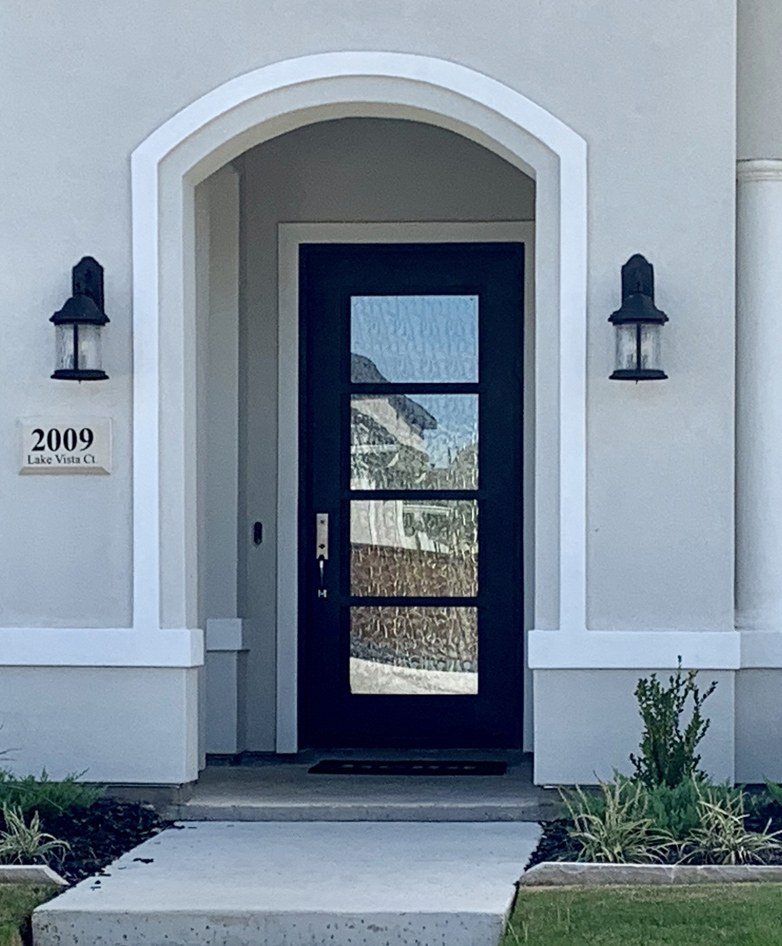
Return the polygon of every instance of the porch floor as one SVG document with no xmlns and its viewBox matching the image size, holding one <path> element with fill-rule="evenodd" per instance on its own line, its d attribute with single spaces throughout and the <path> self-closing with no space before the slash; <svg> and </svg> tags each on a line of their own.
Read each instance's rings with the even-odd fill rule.
<svg viewBox="0 0 782 946">
<path fill-rule="evenodd" d="M 341 758 L 345 753 L 303 753 L 292 762 L 266 761 L 240 765 L 210 765 L 202 772 L 198 782 L 189 789 L 189 797 L 164 807 L 164 815 L 172 820 L 189 821 L 373 821 L 462 822 L 536 821 L 555 816 L 558 809 L 557 792 L 533 786 L 531 759 L 518 753 L 468 753 L 448 752 L 448 758 L 475 757 L 508 761 L 508 772 L 502 776 L 409 776 L 309 775 L 308 770 L 319 758 Z M 361 758 L 389 757 L 389 753 L 361 752 Z M 415 758 L 427 758 L 426 753 L 415 753 Z"/>
</svg>

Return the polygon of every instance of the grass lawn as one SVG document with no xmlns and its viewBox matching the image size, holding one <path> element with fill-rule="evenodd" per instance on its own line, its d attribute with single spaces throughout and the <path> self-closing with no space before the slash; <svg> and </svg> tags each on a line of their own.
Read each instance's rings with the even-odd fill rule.
<svg viewBox="0 0 782 946">
<path fill-rule="evenodd" d="M 503 946 L 587 946 L 713 946 L 717 944 L 736 944 L 742 946 L 782 946 L 782 884 L 749 884 L 745 885 L 661 887 L 629 887 L 601 889 L 521 889 Z"/>
<path fill-rule="evenodd" d="M 0 883 L 0 946 L 19 946 L 22 942 L 20 931 L 27 922 L 34 908 L 52 897 L 56 892 L 57 888 L 50 886 L 36 886 L 25 884 Z"/>
</svg>

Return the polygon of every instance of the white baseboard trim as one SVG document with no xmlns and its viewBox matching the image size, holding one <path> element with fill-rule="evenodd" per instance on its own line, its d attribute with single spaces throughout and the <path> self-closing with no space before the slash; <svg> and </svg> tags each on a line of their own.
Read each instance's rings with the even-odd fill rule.
<svg viewBox="0 0 782 946">
<path fill-rule="evenodd" d="M 60 628 L 44 627 L 22 628 L 0 628 L 0 666 L 49 667 L 132 667 L 187 668 L 202 666 L 204 659 L 203 631 L 196 629 L 149 629 L 139 630 L 132 628 Z"/>
<path fill-rule="evenodd" d="M 533 630 L 529 632 L 528 662 L 531 669 L 665 669 L 674 667 L 680 655 L 684 666 L 705 669 L 782 669 L 782 632 L 782 631 L 592 631 Z M 0 628 L 0 666 L 142 667 L 185 668 L 202 666 L 204 661 L 204 633 L 198 629 L 70 628 L 35 627 L 29 628 Z M 243 640 L 241 619 L 229 619 L 219 630 L 230 632 L 210 645 L 210 650 L 240 650 Z"/>
</svg>

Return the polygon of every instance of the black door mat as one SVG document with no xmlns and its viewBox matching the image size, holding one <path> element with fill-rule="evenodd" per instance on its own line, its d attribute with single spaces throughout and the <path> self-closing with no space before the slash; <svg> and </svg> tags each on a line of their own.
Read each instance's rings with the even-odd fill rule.
<svg viewBox="0 0 782 946">
<path fill-rule="evenodd" d="M 502 761 L 473 760 L 469 761 L 445 760 L 347 760 L 325 759 L 318 762 L 308 770 L 309 774 L 340 775 L 414 776 L 495 776 L 504 775 L 507 770 L 507 763 Z"/>
</svg>

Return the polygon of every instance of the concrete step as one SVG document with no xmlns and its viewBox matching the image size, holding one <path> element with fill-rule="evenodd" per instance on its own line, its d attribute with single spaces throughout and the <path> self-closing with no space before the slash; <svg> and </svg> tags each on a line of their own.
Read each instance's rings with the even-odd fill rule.
<svg viewBox="0 0 782 946">
<path fill-rule="evenodd" d="M 514 885 L 539 838 L 539 828 L 534 824 L 308 823 L 259 823 L 215 822 L 191 824 L 168 830 L 123 856 L 103 876 L 84 882 L 34 911 L 34 946 L 129 946 L 324 946 L 497 946 L 515 893 Z"/>
<path fill-rule="evenodd" d="M 554 802 L 482 803 L 459 803 L 445 801 L 431 802 L 320 802 L 287 803 L 283 802 L 218 801 L 205 803 L 192 801 L 165 807 L 161 812 L 167 820 L 186 822 L 219 821 L 258 822 L 420 822 L 432 823 L 523 822 L 538 822 L 559 816 L 559 808 Z"/>
<path fill-rule="evenodd" d="M 379 821 L 430 822 L 537 821 L 555 817 L 559 810 L 559 794 L 532 785 L 528 762 L 510 765 L 507 775 L 446 777 L 412 776 L 309 775 L 309 763 L 256 766 L 216 766 L 207 768 L 192 789 L 190 797 L 162 807 L 163 815 L 171 820 L 196 821 L 221 820 L 248 821 Z"/>
</svg>

